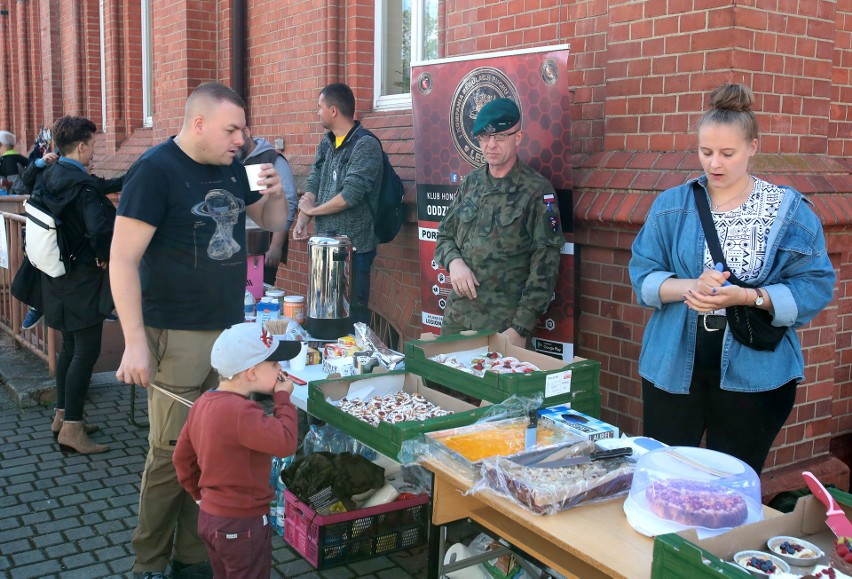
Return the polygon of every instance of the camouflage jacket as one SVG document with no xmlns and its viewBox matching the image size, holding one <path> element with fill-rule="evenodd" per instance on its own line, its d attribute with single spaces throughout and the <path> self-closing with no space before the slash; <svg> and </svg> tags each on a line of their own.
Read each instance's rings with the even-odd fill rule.
<svg viewBox="0 0 852 579">
<path fill-rule="evenodd" d="M 558 273 L 560 249 L 564 241 L 554 189 L 548 180 L 518 159 L 506 178 L 498 179 L 488 175 L 487 166 L 476 169 L 465 178 L 456 197 L 439 225 L 434 260 L 448 270 L 451 260 L 462 258 L 475 274 L 480 285 L 477 289 L 477 298 L 473 301 L 451 292 L 444 314 L 444 331 L 450 333 L 465 329 L 503 331 L 513 323 L 531 331 L 551 300 Z"/>
</svg>

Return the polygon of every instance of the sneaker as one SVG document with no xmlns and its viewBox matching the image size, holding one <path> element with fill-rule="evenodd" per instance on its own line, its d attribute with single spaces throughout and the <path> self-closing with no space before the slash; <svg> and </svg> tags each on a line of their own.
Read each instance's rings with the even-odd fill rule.
<svg viewBox="0 0 852 579">
<path fill-rule="evenodd" d="M 27 314 L 22 324 L 21 329 L 24 330 L 29 330 L 36 326 L 44 314 L 39 310 L 29 306 Z"/>
<path fill-rule="evenodd" d="M 116 314 L 110 313 L 112 314 L 107 315 L 104 321 L 109 323 L 113 323 L 118 322 L 119 318 Z"/>
<path fill-rule="evenodd" d="M 213 571 L 209 561 L 204 561 L 194 564 L 183 564 L 177 561 L 172 561 L 173 579 L 213 579 Z"/>
<path fill-rule="evenodd" d="M 133 572 L 133 579 L 164 579 L 164 572 Z"/>
</svg>

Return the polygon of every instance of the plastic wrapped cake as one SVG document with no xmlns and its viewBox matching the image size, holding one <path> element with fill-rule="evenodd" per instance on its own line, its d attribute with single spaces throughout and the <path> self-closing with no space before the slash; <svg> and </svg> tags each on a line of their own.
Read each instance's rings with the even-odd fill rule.
<svg viewBox="0 0 852 579">
<path fill-rule="evenodd" d="M 649 452 L 640 458 L 624 508 L 628 521 L 634 529 L 649 536 L 695 528 L 703 531 L 704 536 L 717 534 L 734 527 L 762 520 L 761 492 L 759 478 L 753 469 L 743 462 L 729 455 L 703 448 L 689 447 L 667 447 Z"/>
</svg>

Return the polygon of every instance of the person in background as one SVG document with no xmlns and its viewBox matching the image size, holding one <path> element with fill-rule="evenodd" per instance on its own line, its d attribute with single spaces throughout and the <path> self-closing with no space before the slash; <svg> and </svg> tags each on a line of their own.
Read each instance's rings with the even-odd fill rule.
<svg viewBox="0 0 852 579">
<path fill-rule="evenodd" d="M 48 166 L 56 162 L 59 157 L 59 152 L 52 140 L 42 145 L 37 141 L 33 151 L 43 150 L 43 156 L 34 159 L 31 152 L 30 161 L 24 172 L 20 182 L 21 194 L 30 195 L 40 173 Z M 39 308 L 29 305 L 27 313 L 21 325 L 23 331 L 29 330 L 36 326 L 43 316 L 43 312 Z M 118 317 L 112 312 L 105 317 L 104 322 L 113 323 L 118 322 Z M 85 169 L 92 175 L 93 163 L 91 162 Z M 43 129 L 39 135 L 39 140 L 45 130 Z"/>
<path fill-rule="evenodd" d="M 38 160 L 43 158 L 47 153 L 53 150 L 51 129 L 42 127 L 39 131 L 32 148 L 28 156 L 28 161 L 31 164 Z"/>
<path fill-rule="evenodd" d="M 48 166 L 56 162 L 59 158 L 59 154 L 52 142 L 40 145 L 38 139 L 32 152 L 40 150 L 43 151 L 43 155 L 38 157 L 34 157 L 33 153 L 30 154 L 29 163 L 21 177 L 21 184 L 24 190 L 24 194 L 31 194 L 37 178 L 40 173 Z M 28 310 L 20 328 L 25 331 L 34 328 L 43 317 L 43 311 L 31 303 L 28 306 Z M 40 138 L 44 132 L 44 129 L 39 134 Z"/>
<path fill-rule="evenodd" d="M 654 309 L 644 332 L 639 363 L 644 405 L 644 434 L 670 445 L 698 446 L 706 433 L 706 447 L 738 457 L 760 473 L 773 442 L 794 407 L 797 385 L 804 377 L 803 356 L 795 328 L 808 323 L 831 301 L 836 274 L 827 254 L 821 223 L 802 194 L 788 187 L 779 187 L 749 174 L 749 161 L 758 151 L 758 126 L 752 107 L 754 96 L 747 86 L 727 83 L 710 93 L 710 107 L 698 124 L 698 157 L 705 174 L 696 180 L 710 205 L 712 218 L 730 273 L 717 271 L 706 242 L 693 193 L 693 181 L 665 191 L 656 198 L 646 221 L 633 244 L 629 272 L 639 304 Z M 774 326 L 788 328 L 774 351 L 757 351 L 737 341 L 727 326 L 725 308 L 732 306 L 759 308 L 772 313 Z M 757 289 L 725 284 L 731 272 Z"/>
<path fill-rule="evenodd" d="M 298 445 L 298 428 L 295 408 L 290 401 L 293 384 L 278 362 L 294 358 L 300 351 L 300 342 L 273 339 L 258 323 L 242 323 L 225 330 L 215 342 L 211 354 L 211 363 L 220 375 L 218 388 L 204 393 L 193 405 L 176 445 L 173 459 L 179 482 L 200 506 L 198 530 L 207 548 L 215 578 L 266 579 L 270 578 L 272 556 L 269 505 L 274 496 L 270 483 L 270 465 L 273 456 L 288 456 L 294 454 Z M 273 395 L 274 416 L 267 416 L 260 404 L 249 399 L 251 393 Z"/>
<path fill-rule="evenodd" d="M 247 214 L 260 228 L 281 232 L 287 225 L 288 206 L 279 175 L 272 165 L 263 165 L 258 183 L 266 188 L 259 192 L 250 190 L 246 172 L 236 157 L 244 141 L 245 103 L 239 95 L 220 83 L 210 82 L 199 85 L 187 99 L 183 124 L 179 134 L 145 152 L 129 169 L 120 200 L 112 249 L 111 280 L 125 340 L 125 349 L 116 377 L 124 383 L 158 387 L 148 388 L 149 450 L 140 487 L 138 523 L 131 540 L 135 555 L 134 578 L 161 579 L 170 563 L 174 579 L 212 576 L 206 550 L 197 532 L 198 506 L 178 482 L 171 456 L 187 416 L 187 408 L 161 390 L 192 401 L 218 382 L 209 361 L 212 345 L 223 330 L 244 320 L 243 300 L 246 278 L 245 222 Z"/>
<path fill-rule="evenodd" d="M 20 176 L 30 161 L 26 157 L 18 153 L 15 149 L 17 139 L 15 135 L 8 131 L 0 131 L 0 195 L 14 195 L 22 194 L 20 188 Z"/>
<path fill-rule="evenodd" d="M 243 132 L 244 144 L 240 149 L 239 158 L 244 165 L 252 165 L 266 163 L 273 164 L 280 177 L 288 203 L 289 211 L 287 226 L 285 230 L 272 233 L 269 247 L 264 257 L 264 283 L 274 285 L 279 263 L 287 263 L 288 236 L 290 228 L 294 219 L 298 201 L 296 188 L 291 168 L 285 156 L 273 148 L 272 144 L 266 139 L 261 137 L 253 138 L 251 128 L 246 126 Z"/>
<path fill-rule="evenodd" d="M 109 447 L 94 442 L 88 437 L 97 427 L 83 423 L 83 409 L 94 366 L 100 355 L 103 321 L 113 308 L 107 273 L 116 209 L 106 194 L 121 190 L 123 178 L 103 179 L 90 175 L 87 169 L 94 155 L 96 126 L 88 118 L 67 116 L 56 120 L 54 133 L 60 157 L 38 175 L 31 197 L 34 203 L 44 207 L 61 221 L 66 246 L 74 258 L 69 260 L 67 274 L 55 278 L 41 273 L 42 305 L 47 325 L 60 331 L 62 335 L 62 347 L 57 360 L 56 373 L 57 400 L 55 416 L 51 428 L 63 450 L 73 450 L 85 454 L 105 452 Z"/>
<path fill-rule="evenodd" d="M 307 225 L 313 217 L 316 221 L 314 229 L 316 235 L 348 235 L 354 248 L 353 267 L 355 274 L 351 315 L 353 323 L 369 323 L 370 270 L 376 255 L 378 239 L 374 233 L 374 223 L 370 207 L 377 206 L 379 189 L 383 178 L 383 160 L 381 146 L 376 138 L 366 135 L 353 139 L 361 127 L 360 121 L 355 121 L 355 98 L 351 88 L 342 83 L 334 83 L 323 88 L 318 99 L 318 114 L 325 133 L 317 149 L 314 163 L 299 204 L 299 212 L 293 234 L 294 241 L 307 239 Z M 343 158 L 348 158 L 348 163 L 342 163 Z"/>
<path fill-rule="evenodd" d="M 451 334 L 470 329 L 501 332 L 516 346 L 525 347 L 538 318 L 547 310 L 557 281 L 560 250 L 565 241 L 559 221 L 559 209 L 552 184 L 518 158 L 518 150 L 523 137 L 518 106 L 510 99 L 495 99 L 481 108 L 474 123 L 473 134 L 479 140 L 486 164 L 470 173 L 463 181 L 456 196 L 439 225 L 434 260 L 448 270 L 453 289 L 444 312 L 441 334 Z"/>
</svg>

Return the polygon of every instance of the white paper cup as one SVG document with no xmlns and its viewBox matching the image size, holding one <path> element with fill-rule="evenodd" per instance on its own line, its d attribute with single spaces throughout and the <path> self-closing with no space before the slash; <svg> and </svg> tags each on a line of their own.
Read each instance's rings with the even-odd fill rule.
<svg viewBox="0 0 852 579">
<path fill-rule="evenodd" d="M 301 349 L 298 355 L 294 358 L 289 361 L 290 369 L 295 373 L 305 370 L 307 358 L 308 348 L 307 342 L 301 342 Z"/>
<path fill-rule="evenodd" d="M 259 164 L 252 165 L 246 165 L 245 168 L 250 187 L 251 190 L 256 191 L 267 189 L 265 185 L 260 185 L 256 182 L 260 179 L 261 165 Z"/>
</svg>

